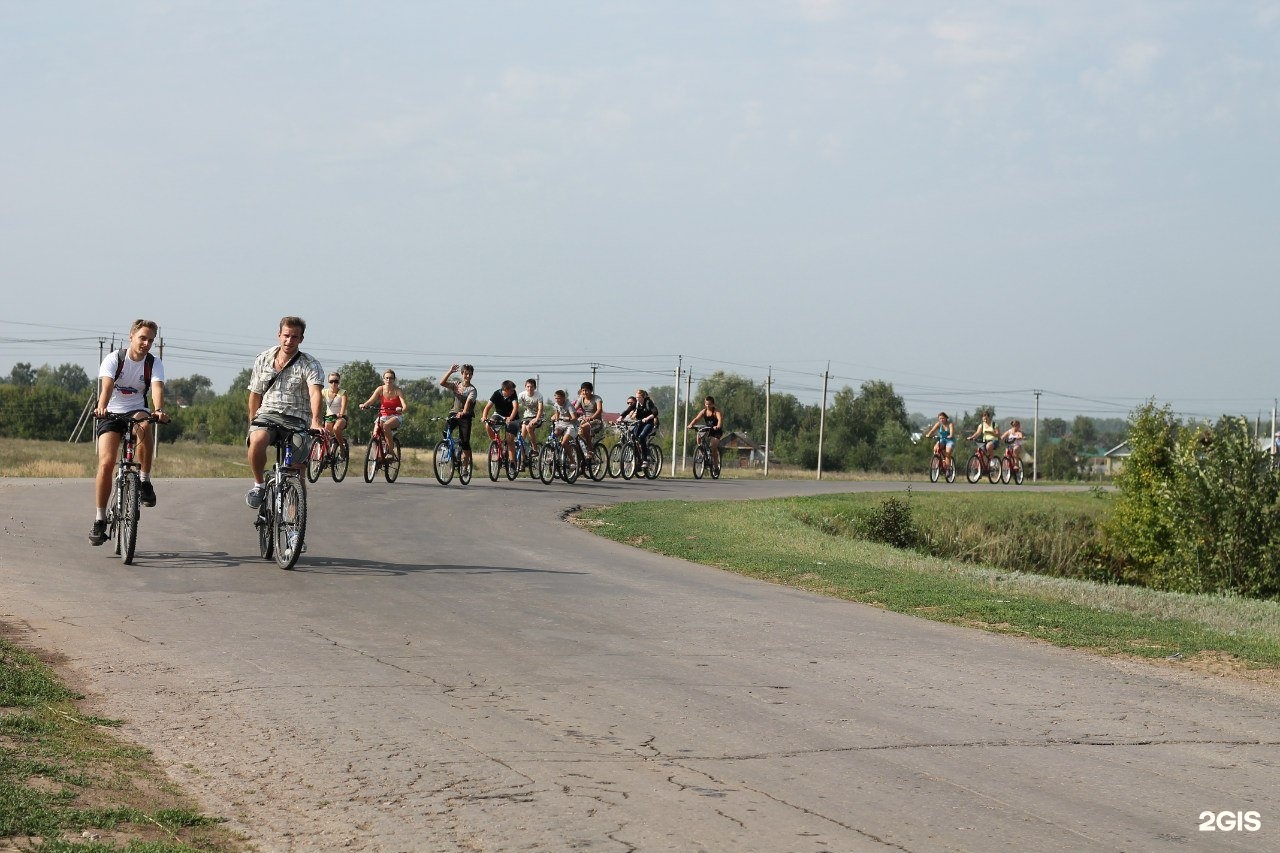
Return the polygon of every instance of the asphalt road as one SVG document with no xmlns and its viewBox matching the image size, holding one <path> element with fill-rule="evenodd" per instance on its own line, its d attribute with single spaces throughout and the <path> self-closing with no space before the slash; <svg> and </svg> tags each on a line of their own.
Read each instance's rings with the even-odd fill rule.
<svg viewBox="0 0 1280 853">
<path fill-rule="evenodd" d="M 92 487 L 87 481 L 0 480 L 0 618 L 38 647 L 61 652 L 104 714 L 127 719 L 126 735 L 154 750 L 176 778 L 264 850 L 707 850 L 711 851 L 1280 850 L 1280 699 L 1275 690 L 1151 665 L 1111 660 L 840 602 L 629 549 L 564 524 L 566 508 L 630 498 L 732 498 L 898 486 L 812 482 L 490 483 L 482 476 L 466 488 L 416 480 L 365 485 L 356 473 L 340 486 L 323 480 L 312 489 L 309 551 L 292 573 L 260 560 L 240 480 L 159 481 L 160 506 L 145 511 L 135 566 L 87 543 Z M 1203 830 L 1202 812 L 1258 812 L 1259 830 Z"/>
</svg>

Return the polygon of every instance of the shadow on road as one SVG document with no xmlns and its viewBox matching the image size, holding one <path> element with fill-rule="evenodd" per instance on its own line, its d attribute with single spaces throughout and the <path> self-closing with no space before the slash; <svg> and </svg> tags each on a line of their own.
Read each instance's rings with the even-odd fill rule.
<svg viewBox="0 0 1280 853">
<path fill-rule="evenodd" d="M 174 552 L 158 551 L 154 552 L 136 551 L 134 561 L 134 567 L 144 567 L 151 566 L 169 568 L 230 568 L 238 566 L 245 561 L 241 558 L 233 557 L 225 552 L 214 552 L 194 551 Z"/>
</svg>

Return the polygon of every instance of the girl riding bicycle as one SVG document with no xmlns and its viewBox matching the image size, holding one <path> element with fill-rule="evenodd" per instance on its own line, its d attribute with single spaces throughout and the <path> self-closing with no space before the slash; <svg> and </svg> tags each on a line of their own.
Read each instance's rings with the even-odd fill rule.
<svg viewBox="0 0 1280 853">
<path fill-rule="evenodd" d="M 379 414 L 375 422 L 374 437 L 380 437 L 390 454 L 394 447 L 392 436 L 402 422 L 402 415 L 406 407 L 402 392 L 396 383 L 396 373 L 389 369 L 383 375 L 384 384 L 375 389 L 368 400 L 359 406 L 362 410 L 370 407 L 375 401 L 379 401 Z"/>
<path fill-rule="evenodd" d="M 972 434 L 968 436 L 969 441 L 980 439 L 988 459 L 994 459 L 1000 436 L 999 426 L 992 422 L 992 416 L 990 411 L 983 411 L 981 422 Z"/>
<path fill-rule="evenodd" d="M 325 405 L 324 427 L 335 436 L 339 446 L 342 444 L 347 420 L 346 410 L 348 401 L 347 392 L 339 388 L 340 382 L 340 374 L 336 372 L 328 376 L 328 387 L 322 393 Z"/>
<path fill-rule="evenodd" d="M 946 412 L 940 412 L 935 423 L 923 434 L 922 438 L 927 439 L 936 432 L 937 438 L 934 451 L 942 450 L 948 467 L 953 464 L 952 457 L 956 438 L 954 425 L 950 420 Z"/>
<path fill-rule="evenodd" d="M 1015 419 L 1011 421 L 1010 427 L 1000 436 L 1000 440 L 1008 446 L 1008 450 L 1011 451 L 1016 462 L 1021 462 L 1021 454 L 1024 435 L 1021 429 L 1020 421 Z"/>
</svg>

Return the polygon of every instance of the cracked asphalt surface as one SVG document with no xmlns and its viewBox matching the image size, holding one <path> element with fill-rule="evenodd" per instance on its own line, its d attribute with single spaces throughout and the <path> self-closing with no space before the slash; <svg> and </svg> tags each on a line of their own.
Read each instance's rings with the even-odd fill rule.
<svg viewBox="0 0 1280 853">
<path fill-rule="evenodd" d="M 153 749 L 181 783 L 263 850 L 495 851 L 1268 850 L 1280 849 L 1280 697 L 1273 688 L 1088 655 L 831 600 L 623 547 L 564 524 L 561 514 L 571 507 L 636 498 L 733 498 L 860 489 L 898 489 L 901 485 L 825 482 L 498 483 L 479 478 L 467 487 L 417 480 L 365 485 L 355 469 L 345 483 L 312 486 L 309 549 L 292 573 L 260 560 L 240 480 L 159 480 L 159 507 L 144 511 L 135 566 L 87 543 L 92 488 L 89 480 L 0 480 L 0 617 L 32 645 L 61 653 L 104 714 L 125 719 L 127 736 Z M 1261 830 L 1205 832 L 1202 811 L 1258 811 Z"/>
</svg>

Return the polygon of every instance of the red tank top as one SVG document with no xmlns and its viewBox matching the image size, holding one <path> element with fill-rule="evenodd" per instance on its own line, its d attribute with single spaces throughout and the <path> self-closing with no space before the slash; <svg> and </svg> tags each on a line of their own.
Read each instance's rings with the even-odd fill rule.
<svg viewBox="0 0 1280 853">
<path fill-rule="evenodd" d="M 380 415 L 383 417 L 394 416 L 398 414 L 396 410 L 403 407 L 403 403 L 401 398 L 398 396 L 393 398 L 382 398 L 380 405 Z"/>
</svg>

